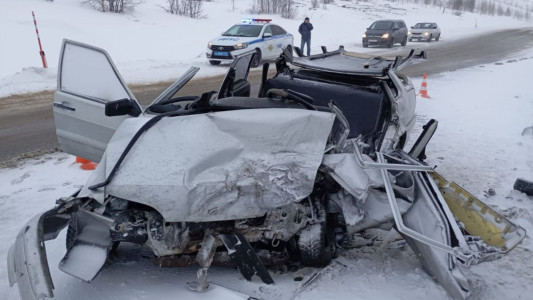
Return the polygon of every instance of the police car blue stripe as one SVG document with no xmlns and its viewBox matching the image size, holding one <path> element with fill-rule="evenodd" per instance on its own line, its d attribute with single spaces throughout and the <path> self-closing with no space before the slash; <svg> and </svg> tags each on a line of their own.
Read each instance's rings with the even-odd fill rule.
<svg viewBox="0 0 533 300">
<path fill-rule="evenodd" d="M 271 36 L 273 37 L 268 40 L 273 39 L 271 40 L 283 38 L 290 36 L 294 36 L 291 34 L 283 34 L 285 35 Z M 262 42 L 266 40 L 264 38 L 260 38 L 262 39 L 259 39 L 248 42 L 249 45 L 256 43 Z"/>
</svg>

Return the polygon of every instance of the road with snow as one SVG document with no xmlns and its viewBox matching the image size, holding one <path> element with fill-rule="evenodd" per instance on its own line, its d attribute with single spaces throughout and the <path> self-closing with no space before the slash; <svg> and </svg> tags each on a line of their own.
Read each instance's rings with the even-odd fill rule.
<svg viewBox="0 0 533 300">
<path fill-rule="evenodd" d="M 374 48 L 372 54 L 385 56 L 396 55 L 405 55 L 411 49 L 427 49 L 428 59 L 426 63 L 409 66 L 400 72 L 413 77 L 420 76 L 424 73 L 431 74 L 455 70 L 498 61 L 511 57 L 516 53 L 525 49 L 533 47 L 533 28 L 527 29 L 512 29 L 490 32 L 452 41 L 442 40 L 438 42 L 410 42 L 407 47 L 396 46 L 392 49 Z M 10 160 L 24 153 L 33 152 L 39 153 L 44 150 L 54 149 L 58 146 L 56 137 L 52 111 L 53 91 L 44 92 L 13 96 L 0 99 L 0 140 L 4 141 L 0 145 L 0 163 Z M 192 80 L 182 91 L 183 95 L 198 95 L 206 91 L 217 90 L 222 80 L 223 75 Z M 130 86 L 133 92 L 142 104 L 147 105 L 171 83 L 169 81 L 154 84 Z M 260 71 L 252 71 L 250 75 L 250 82 L 259 82 Z M 252 85 L 252 95 L 256 95 L 259 85 Z M 346 49 L 350 51 L 357 51 L 357 49 Z"/>
</svg>

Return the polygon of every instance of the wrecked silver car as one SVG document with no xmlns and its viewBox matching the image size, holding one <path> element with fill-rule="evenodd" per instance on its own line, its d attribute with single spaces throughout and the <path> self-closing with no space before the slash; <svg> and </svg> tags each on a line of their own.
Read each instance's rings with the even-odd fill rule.
<svg viewBox="0 0 533 300">
<path fill-rule="evenodd" d="M 158 265 L 177 266 L 199 264 L 198 276 L 186 284 L 191 290 L 200 291 L 208 289 L 207 273 L 211 264 L 235 265 L 248 281 L 256 274 L 266 285 L 274 283 L 267 267 L 291 263 L 317 267 L 326 266 L 335 256 L 339 238 L 371 228 L 396 229 L 418 255 L 427 272 L 456 299 L 466 299 L 470 292 L 468 280 L 461 271 L 462 267 L 492 259 L 511 250 L 525 237 L 525 231 L 452 182 L 448 182 L 423 162 L 426 146 L 438 124 L 431 119 L 408 153 L 402 150 L 415 121 L 415 91 L 409 78 L 395 73 L 403 66 L 425 60 L 425 52 L 392 58 L 360 56 L 341 49 L 308 57 L 297 57 L 286 50 L 275 62 L 275 75 L 269 78 L 269 63 L 264 64 L 258 96 L 252 96 L 248 74 L 254 53 L 238 57 L 229 69 L 218 92 L 207 92 L 197 96 L 174 96 L 199 70 L 191 68 L 147 107 L 142 108 L 125 84 L 105 50 L 65 39 L 63 43 L 58 72 L 58 87 L 54 99 L 54 112 L 58 138 L 64 151 L 100 163 L 82 189 L 73 195 L 58 199 L 56 207 L 33 218 L 21 230 L 8 255 L 10 285 L 17 283 L 23 300 L 54 297 L 44 241 L 56 238 L 61 230 L 67 228 L 66 253 L 59 266 L 62 271 L 89 282 L 97 276 L 112 251 L 121 243 L 135 243 L 151 249 Z"/>
</svg>

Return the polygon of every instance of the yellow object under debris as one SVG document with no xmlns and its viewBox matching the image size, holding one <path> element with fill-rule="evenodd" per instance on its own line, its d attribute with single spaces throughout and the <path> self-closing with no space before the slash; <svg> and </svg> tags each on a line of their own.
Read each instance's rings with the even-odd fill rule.
<svg viewBox="0 0 533 300">
<path fill-rule="evenodd" d="M 430 173 L 438 186 L 440 191 L 454 216 L 463 224 L 465 229 L 473 236 L 478 236 L 486 243 L 496 248 L 502 253 L 507 253 L 517 245 L 525 238 L 526 232 L 523 228 L 513 223 L 502 215 L 455 183 L 456 182 L 449 182 L 436 172 Z"/>
</svg>

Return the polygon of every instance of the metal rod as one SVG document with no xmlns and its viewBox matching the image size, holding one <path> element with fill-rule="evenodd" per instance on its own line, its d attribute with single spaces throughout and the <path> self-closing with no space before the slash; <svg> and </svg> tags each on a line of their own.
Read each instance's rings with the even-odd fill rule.
<svg viewBox="0 0 533 300">
<path fill-rule="evenodd" d="M 385 169 L 380 169 L 387 196 L 398 231 L 416 240 L 425 244 L 439 249 L 453 255 L 457 255 L 456 251 L 452 247 L 443 244 L 413 230 L 404 225 L 403 220 L 394 195 L 394 191 L 392 185 L 388 176 L 388 171 Z M 384 163 L 384 159 L 381 153 L 378 152 L 377 155 L 378 162 Z"/>
<path fill-rule="evenodd" d="M 432 167 L 424 165 L 400 164 L 393 164 L 384 162 L 384 163 L 379 162 L 377 163 L 373 162 L 365 161 L 359 148 L 354 139 L 352 141 L 354 148 L 354 152 L 357 164 L 362 168 L 367 169 L 371 168 L 376 169 L 396 170 L 411 171 L 432 171 L 433 169 Z M 375 152 L 378 153 L 380 152 Z"/>
<path fill-rule="evenodd" d="M 47 68 L 47 64 L 45 54 L 42 48 L 42 46 L 40 38 L 36 20 L 34 12 L 32 10 L 32 14 L 36 32 L 39 48 L 39 52 L 42 60 L 43 68 Z"/>
</svg>

